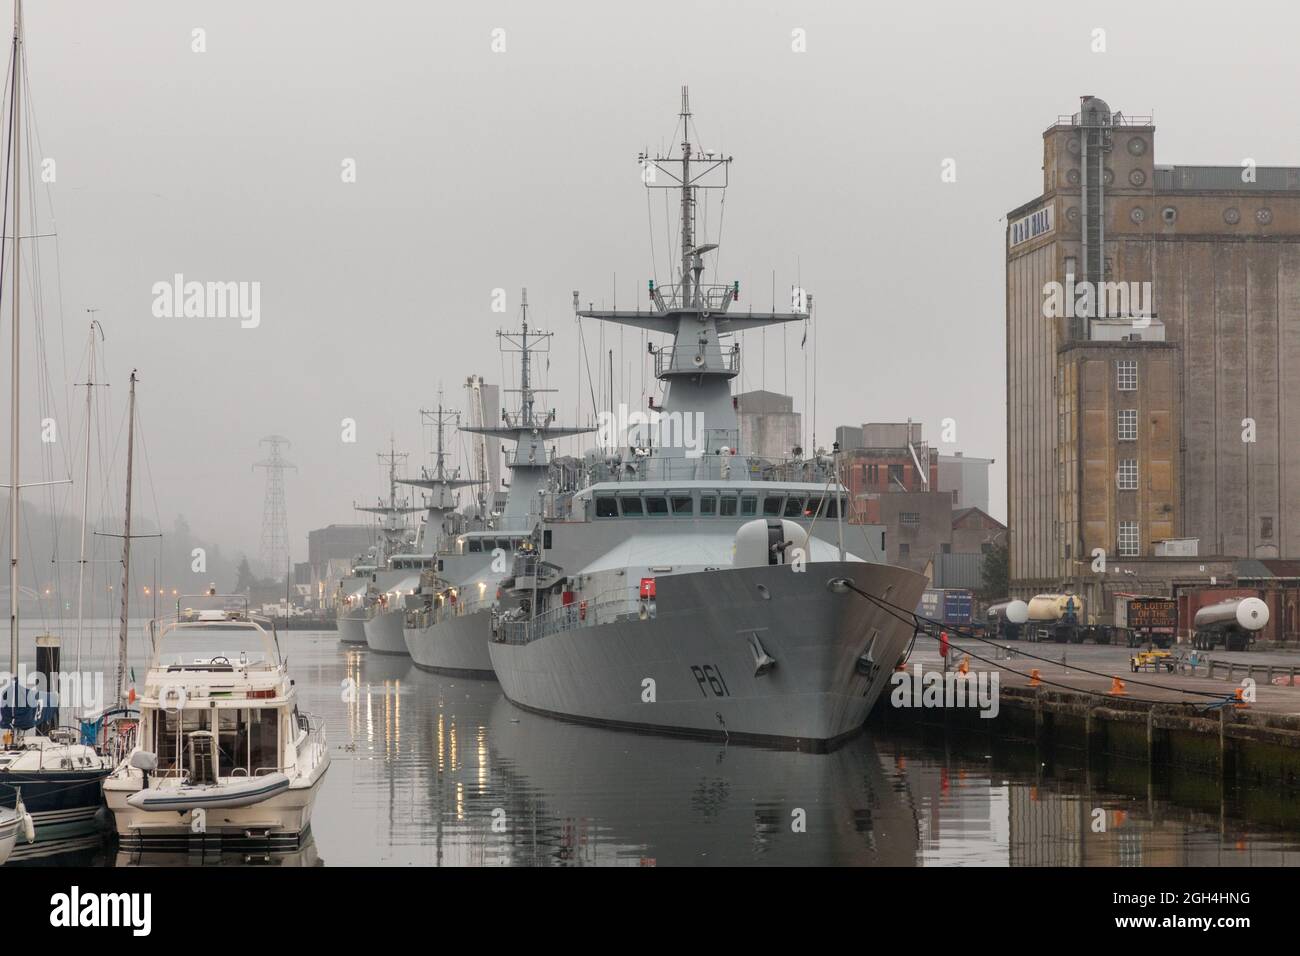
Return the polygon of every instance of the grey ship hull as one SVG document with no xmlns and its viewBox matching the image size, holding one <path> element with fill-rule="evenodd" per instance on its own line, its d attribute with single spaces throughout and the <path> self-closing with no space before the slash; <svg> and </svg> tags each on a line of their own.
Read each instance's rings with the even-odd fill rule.
<svg viewBox="0 0 1300 956">
<path fill-rule="evenodd" d="M 746 741 L 822 751 L 859 730 L 913 637 L 911 625 L 855 593 L 831 593 L 827 582 L 844 576 L 863 590 L 907 609 L 917 605 L 926 579 L 905 569 L 875 563 L 813 562 L 800 574 L 788 566 L 736 568 L 659 577 L 656 615 L 564 629 L 519 645 L 494 639 L 490 646 L 491 661 L 507 698 L 522 707 L 579 721 L 680 735 Z M 758 674 L 754 636 L 776 665 Z M 654 702 L 643 701 L 647 679 L 654 680 Z"/>
<path fill-rule="evenodd" d="M 492 660 L 488 650 L 491 637 L 491 613 L 486 609 L 458 616 L 450 616 L 425 628 L 404 628 L 406 648 L 415 664 L 422 669 L 442 674 L 488 680 L 495 679 Z"/>
<path fill-rule="evenodd" d="M 362 645 L 367 643 L 364 627 L 364 618 L 360 616 L 353 616 L 345 614 L 337 616 L 337 628 L 340 642 L 345 644 Z"/>
<path fill-rule="evenodd" d="M 371 650 L 380 653 L 406 656 L 408 652 L 403 633 L 405 613 L 401 609 L 377 612 L 363 623 L 365 640 Z"/>
<path fill-rule="evenodd" d="M 829 755 L 654 737 L 548 719 L 527 713 L 500 697 L 491 708 L 487 737 L 495 763 L 492 773 L 508 782 L 510 791 L 528 797 L 523 806 L 507 806 L 507 814 L 517 820 L 536 806 L 547 822 L 558 820 L 590 836 L 573 849 L 580 863 L 614 864 L 640 858 L 642 865 L 836 865 L 915 866 L 919 845 L 916 822 L 903 791 L 889 778 L 871 738 L 863 737 Z M 798 807 L 806 812 L 806 831 L 794 830 L 791 812 Z M 595 781 L 620 779 L 621 787 L 598 786 Z"/>
</svg>

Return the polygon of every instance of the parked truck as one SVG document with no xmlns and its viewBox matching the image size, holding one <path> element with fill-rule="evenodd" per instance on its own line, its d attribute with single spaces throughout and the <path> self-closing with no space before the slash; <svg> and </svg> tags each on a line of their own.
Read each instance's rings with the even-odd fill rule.
<svg viewBox="0 0 1300 956">
<path fill-rule="evenodd" d="M 923 593 L 917 613 L 926 618 L 951 626 L 968 626 L 972 625 L 974 603 L 973 592 L 967 589 L 927 589 Z"/>
<path fill-rule="evenodd" d="M 1081 643 L 1089 631 L 1085 624 L 1083 599 L 1079 595 L 1068 593 L 1037 594 L 1028 603 L 1028 621 L 1024 629 L 1028 640 L 1038 642 L 1051 640 L 1060 643 Z"/>
<path fill-rule="evenodd" d="M 1227 651 L 1247 651 L 1259 632 L 1269 623 L 1269 610 L 1264 601 L 1254 597 L 1232 598 L 1200 608 L 1195 614 L 1193 644 L 1196 649 L 1211 650 L 1221 641 Z"/>
<path fill-rule="evenodd" d="M 1114 629 L 1117 634 L 1122 635 L 1129 648 L 1152 644 L 1161 649 L 1167 649 L 1173 642 L 1177 632 L 1178 618 L 1178 602 L 1171 597 L 1125 594 L 1115 594 L 1114 603 Z"/>
</svg>

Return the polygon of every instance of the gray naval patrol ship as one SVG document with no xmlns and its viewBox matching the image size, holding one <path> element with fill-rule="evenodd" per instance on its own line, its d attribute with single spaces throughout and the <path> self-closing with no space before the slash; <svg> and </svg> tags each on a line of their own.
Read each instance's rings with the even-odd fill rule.
<svg viewBox="0 0 1300 956">
<path fill-rule="evenodd" d="M 487 647 L 492 633 L 492 612 L 498 605 L 500 581 L 510 574 L 514 553 L 533 536 L 544 509 L 554 451 L 547 443 L 596 429 L 555 424 L 555 409 L 542 413 L 536 409 L 536 397 L 547 390 L 532 385 L 532 355 L 547 351 L 552 334 L 529 326 L 526 288 L 521 292 L 521 325 L 518 332 L 497 331 L 500 349 L 520 355 L 519 407 L 514 415 L 504 412 L 498 425 L 462 426 L 461 430 L 514 442 L 514 449 L 506 464 L 511 474 L 504 510 L 487 529 L 470 531 L 457 536 L 449 551 L 438 555 L 435 569 L 426 574 L 404 630 L 407 649 L 417 667 L 438 673 L 489 680 L 494 676 Z"/>
<path fill-rule="evenodd" d="M 363 627 L 366 643 L 372 652 L 405 656 L 407 652 L 402 632 L 406 597 L 415 593 L 423 572 L 434 566 L 437 541 L 436 533 L 445 514 L 439 509 L 430 507 L 425 520 L 413 535 L 405 527 L 391 538 L 385 530 L 385 541 L 396 540 L 382 567 L 374 576 L 366 601 Z M 419 512 L 420 508 L 408 505 L 405 498 L 399 503 L 395 489 L 403 480 L 396 475 L 396 462 L 398 458 L 405 460 L 407 456 L 391 451 L 389 456 L 380 455 L 390 466 L 390 499 L 387 506 L 382 505 L 373 510 L 385 516 L 385 528 L 396 524 L 405 514 Z M 426 544 L 428 530 L 435 531 L 435 537 Z"/>
<path fill-rule="evenodd" d="M 650 288 L 649 308 L 630 311 L 580 310 L 575 292 L 577 315 L 671 336 L 673 343 L 650 351 L 665 394 L 652 419 L 593 471 L 595 480 L 572 497 L 570 515 L 546 519 L 516 558 L 493 623 L 490 662 L 507 698 L 522 707 L 575 720 L 684 735 L 726 738 L 821 751 L 860 729 L 914 634 L 907 617 L 875 602 L 913 609 L 921 597 L 926 579 L 910 570 L 884 565 L 864 530 L 866 560 L 844 546 L 846 490 L 838 478 L 838 459 L 793 460 L 770 468 L 738 451 L 739 431 L 730 383 L 739 371 L 738 332 L 807 319 L 807 313 L 739 312 L 739 286 L 703 285 L 704 256 L 718 246 L 696 241 L 696 191 L 724 181 L 730 158 L 692 152 L 688 93 L 683 87 L 680 154 L 640 159 L 664 176 L 642 176 L 648 188 L 665 178 L 680 192 L 680 282 Z"/>
<path fill-rule="evenodd" d="M 341 582 L 336 617 L 340 643 L 364 645 L 369 643 L 365 628 L 377 601 L 404 572 L 390 567 L 390 558 L 395 554 L 409 550 L 408 543 L 411 539 L 405 520 L 406 515 L 420 510 L 397 498 L 397 464 L 408 456 L 397 452 L 390 443 L 390 453 L 378 453 L 379 460 L 389 465 L 389 497 L 386 504 L 382 499 L 374 506 L 353 506 L 355 510 L 379 516 L 379 542 L 375 554 L 363 557 L 353 569 L 350 576 Z"/>
</svg>

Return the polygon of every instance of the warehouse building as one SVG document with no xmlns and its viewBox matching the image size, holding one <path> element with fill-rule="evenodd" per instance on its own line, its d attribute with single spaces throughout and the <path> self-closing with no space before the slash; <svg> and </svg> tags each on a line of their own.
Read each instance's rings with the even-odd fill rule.
<svg viewBox="0 0 1300 956">
<path fill-rule="evenodd" d="M 1008 511 L 1012 589 L 1022 594 L 1073 584 L 1086 589 L 1098 556 L 1169 567 L 1160 579 L 1198 575 L 1209 557 L 1278 558 L 1300 552 L 1300 510 L 1284 504 L 1300 500 L 1300 390 L 1284 388 L 1286 370 L 1300 361 L 1300 168 L 1156 165 L 1154 126 L 1149 117 L 1124 116 L 1096 97 L 1083 97 L 1077 114 L 1061 117 L 1043 133 L 1043 194 L 1008 213 L 1006 239 Z"/>
</svg>

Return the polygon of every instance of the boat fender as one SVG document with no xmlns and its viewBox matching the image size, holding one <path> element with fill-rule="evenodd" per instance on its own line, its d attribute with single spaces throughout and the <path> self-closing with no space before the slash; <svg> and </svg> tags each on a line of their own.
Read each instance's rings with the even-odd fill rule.
<svg viewBox="0 0 1300 956">
<path fill-rule="evenodd" d="M 35 830 L 33 817 L 26 809 L 20 794 L 17 799 L 15 808 L 20 820 L 24 836 L 27 843 L 33 843 L 35 839 Z"/>
</svg>

